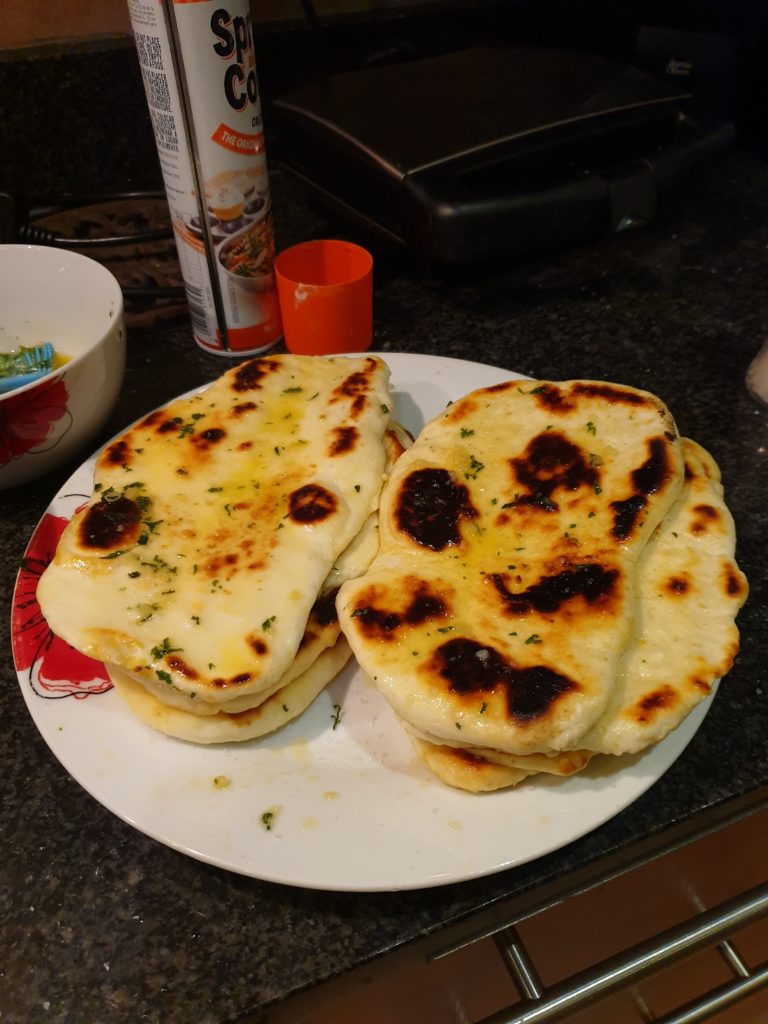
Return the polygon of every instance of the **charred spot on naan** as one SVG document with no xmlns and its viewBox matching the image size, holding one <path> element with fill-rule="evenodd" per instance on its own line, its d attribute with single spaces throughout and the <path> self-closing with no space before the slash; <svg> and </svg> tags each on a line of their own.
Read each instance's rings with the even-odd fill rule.
<svg viewBox="0 0 768 1024">
<path fill-rule="evenodd" d="M 354 419 L 360 416 L 367 406 L 374 378 L 378 371 L 378 361 L 369 357 L 364 368 L 350 374 L 338 385 L 334 388 L 329 403 L 331 405 L 347 399 L 350 403 L 349 415 Z"/>
<path fill-rule="evenodd" d="M 618 385 L 601 382 L 575 382 L 571 388 L 571 393 L 577 397 L 586 398 L 597 398 L 610 404 L 625 404 L 631 406 L 644 406 L 659 408 L 659 403 L 650 394 L 624 388 Z"/>
<path fill-rule="evenodd" d="M 646 694 L 626 711 L 627 717 L 642 725 L 648 725 L 657 715 L 669 713 L 680 701 L 680 695 L 674 687 L 667 685 L 663 685 Z"/>
<path fill-rule="evenodd" d="M 217 690 L 221 690 L 235 688 L 243 686 L 248 683 L 254 678 L 252 672 L 242 672 L 233 676 L 227 678 L 221 677 L 215 677 L 210 681 L 210 685 Z"/>
<path fill-rule="evenodd" d="M 130 464 L 132 452 L 128 438 L 126 437 L 114 442 L 105 449 L 101 457 L 102 464 L 109 465 L 118 465 L 124 468 L 128 468 Z"/>
<path fill-rule="evenodd" d="M 255 411 L 258 407 L 256 403 L 252 401 L 247 401 L 245 402 L 238 402 L 230 407 L 229 414 L 233 417 L 238 418 L 250 412 Z"/>
<path fill-rule="evenodd" d="M 690 524 L 690 530 L 692 534 L 699 535 L 716 530 L 723 530 L 721 513 L 712 506 L 706 503 L 701 503 L 693 507 L 693 513 Z"/>
<path fill-rule="evenodd" d="M 585 605 L 591 607 L 595 614 L 606 616 L 620 599 L 620 572 L 615 568 L 608 568 L 596 563 L 575 566 L 552 575 L 544 575 L 521 591 L 510 590 L 508 584 L 510 578 L 507 573 L 494 573 L 487 577 L 501 597 L 503 610 L 511 616 L 521 616 L 533 613 L 553 613 L 566 614 L 565 605 L 578 605 L 579 612 L 583 613 Z"/>
<path fill-rule="evenodd" d="M 574 403 L 557 385 L 551 384 L 546 384 L 534 388 L 531 393 L 535 396 L 536 403 L 550 413 L 556 414 L 566 414 L 572 411 L 574 407 Z"/>
<path fill-rule="evenodd" d="M 726 559 L 723 563 L 721 573 L 723 584 L 723 590 L 728 597 L 736 600 L 742 603 L 747 598 L 748 588 L 746 578 L 733 561 Z"/>
<path fill-rule="evenodd" d="M 236 370 L 232 378 L 230 385 L 232 391 L 240 393 L 252 390 L 259 390 L 262 386 L 261 382 L 267 376 L 280 370 L 281 365 L 278 361 L 267 358 L 255 358 L 245 363 Z"/>
<path fill-rule="evenodd" d="M 545 665 L 521 666 L 506 658 L 495 648 L 466 637 L 456 637 L 438 646 L 423 670 L 435 686 L 449 691 L 453 698 L 474 707 L 483 697 L 493 693 L 503 693 L 508 717 L 521 725 L 553 717 L 558 706 L 565 697 L 580 690 L 579 684 Z"/>
<path fill-rule="evenodd" d="M 470 752 L 464 748 L 452 747 L 443 744 L 443 752 L 444 756 L 451 758 L 466 767 L 479 770 L 483 769 L 488 764 L 487 760 Z"/>
<path fill-rule="evenodd" d="M 187 679 L 194 680 L 199 679 L 199 673 L 177 654 L 167 654 L 163 660 L 170 669 Z"/>
<path fill-rule="evenodd" d="M 102 495 L 99 501 L 89 507 L 78 524 L 78 543 L 81 548 L 110 554 L 119 551 L 136 543 L 140 537 L 143 513 L 136 501 L 124 494 L 116 494 L 111 489 Z"/>
<path fill-rule="evenodd" d="M 664 585 L 664 591 L 668 594 L 674 597 L 678 597 L 686 595 L 690 593 L 692 589 L 692 584 L 687 574 L 677 574 L 667 579 Z"/>
<path fill-rule="evenodd" d="M 420 546 L 436 551 L 462 543 L 460 527 L 462 520 L 475 520 L 479 514 L 471 501 L 468 488 L 456 479 L 448 470 L 439 468 L 421 468 L 413 471 L 403 480 L 395 504 L 395 520 L 399 531 Z"/>
<path fill-rule="evenodd" d="M 333 435 L 327 453 L 329 457 L 335 457 L 346 453 L 353 450 L 358 441 L 360 436 L 357 427 L 354 426 L 334 427 Z"/>
<path fill-rule="evenodd" d="M 468 396 L 450 405 L 443 415 L 447 422 L 458 423 L 470 416 L 478 407 L 478 403 L 474 396 Z M 475 393 L 480 395 L 480 392 Z"/>
<path fill-rule="evenodd" d="M 336 599 L 338 592 L 338 587 L 319 596 L 312 607 L 310 614 L 310 621 L 314 620 L 321 626 L 326 626 L 339 621 L 336 608 Z"/>
<path fill-rule="evenodd" d="M 416 577 L 405 577 L 398 581 L 396 593 L 405 600 L 401 607 L 385 607 L 383 603 L 391 597 L 391 591 L 384 592 L 373 584 L 360 594 L 351 613 L 356 627 L 362 635 L 380 640 L 394 641 L 400 639 L 404 630 L 432 621 L 442 621 L 450 616 L 450 594 L 433 589 L 429 583 Z"/>
<path fill-rule="evenodd" d="M 257 656 L 262 657 L 267 654 L 269 648 L 263 637 L 251 633 L 246 636 L 246 642 L 251 649 Z"/>
<path fill-rule="evenodd" d="M 677 479 L 672 454 L 673 441 L 663 435 L 651 439 L 647 442 L 648 458 L 630 474 L 630 484 L 634 492 L 623 499 L 612 501 L 610 505 L 614 515 L 614 525 L 611 532 L 618 541 L 626 541 L 632 534 L 643 510 L 647 507 L 649 495 L 660 493 Z"/>
<path fill-rule="evenodd" d="M 305 485 L 292 492 L 289 496 L 289 508 L 288 517 L 295 522 L 304 525 L 315 523 L 325 520 L 336 513 L 338 506 L 338 502 L 336 496 L 326 488 L 314 483 Z"/>
<path fill-rule="evenodd" d="M 545 431 L 532 438 L 521 457 L 508 460 L 514 480 L 513 487 L 519 486 L 525 490 L 524 494 L 517 493 L 512 502 L 505 503 L 503 508 L 527 506 L 548 512 L 556 511 L 559 507 L 553 496 L 558 489 L 573 492 L 585 485 L 594 492 L 600 484 L 598 466 L 590 464 L 590 455 L 559 431 Z"/>
<path fill-rule="evenodd" d="M 225 439 L 227 435 L 225 430 L 220 427 L 211 427 L 203 430 L 198 433 L 191 434 L 189 438 L 190 444 L 200 452 L 205 452 L 221 442 Z"/>
</svg>

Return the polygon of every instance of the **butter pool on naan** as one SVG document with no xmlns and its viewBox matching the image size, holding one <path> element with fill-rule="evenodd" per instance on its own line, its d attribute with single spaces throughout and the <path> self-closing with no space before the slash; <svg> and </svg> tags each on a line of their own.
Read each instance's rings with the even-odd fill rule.
<svg viewBox="0 0 768 1024">
<path fill-rule="evenodd" d="M 53 631 L 77 649 L 152 684 L 163 683 L 195 699 L 222 705 L 268 691 L 283 680 L 297 656 L 310 611 L 335 563 L 377 507 L 386 461 L 384 438 L 389 418 L 388 367 L 376 357 L 326 358 L 284 355 L 252 359 L 230 370 L 199 395 L 177 400 L 147 416 L 106 447 L 96 462 L 94 494 L 65 530 L 54 558 L 38 584 L 38 600 Z"/>
<path fill-rule="evenodd" d="M 430 423 L 398 462 L 381 496 L 380 551 L 367 574 L 342 586 L 337 604 L 342 628 L 360 664 L 398 714 L 438 742 L 459 742 L 523 755 L 578 749 L 579 739 L 595 725 L 607 708 L 621 657 L 632 632 L 635 602 L 634 573 L 642 548 L 681 490 L 683 478 L 681 447 L 672 415 L 657 397 L 637 389 L 595 381 L 544 382 L 512 381 L 466 395 Z"/>
</svg>

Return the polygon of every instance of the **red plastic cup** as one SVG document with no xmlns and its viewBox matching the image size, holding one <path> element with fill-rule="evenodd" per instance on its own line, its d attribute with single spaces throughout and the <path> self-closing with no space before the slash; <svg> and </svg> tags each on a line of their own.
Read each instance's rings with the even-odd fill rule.
<svg viewBox="0 0 768 1024">
<path fill-rule="evenodd" d="M 286 347 L 294 354 L 329 354 L 367 350 L 371 346 L 373 325 L 372 306 L 372 257 L 367 250 L 355 244 L 338 240 L 317 240 L 301 243 L 281 252 L 275 260 L 274 268 Z"/>
</svg>

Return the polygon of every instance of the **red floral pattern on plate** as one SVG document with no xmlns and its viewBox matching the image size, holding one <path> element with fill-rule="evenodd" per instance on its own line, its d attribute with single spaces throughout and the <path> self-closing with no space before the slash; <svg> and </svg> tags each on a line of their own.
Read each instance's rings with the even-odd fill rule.
<svg viewBox="0 0 768 1024">
<path fill-rule="evenodd" d="M 67 408 L 68 394 L 63 377 L 58 377 L 42 383 L 17 395 L 10 395 L 0 403 L 0 467 L 44 444 L 51 434 L 54 423 L 66 416 L 71 421 L 71 415 Z M 70 427 L 66 427 L 45 450 L 56 445 Z"/>
<path fill-rule="evenodd" d="M 33 690 L 41 697 L 55 699 L 71 696 L 81 700 L 90 694 L 105 692 L 113 687 L 103 664 L 82 654 L 54 635 L 42 614 L 36 595 L 37 583 L 42 573 L 53 557 L 58 541 L 67 523 L 66 518 L 46 513 L 38 525 L 27 548 L 13 597 L 11 630 L 13 655 L 18 673 L 26 670 Z"/>
</svg>

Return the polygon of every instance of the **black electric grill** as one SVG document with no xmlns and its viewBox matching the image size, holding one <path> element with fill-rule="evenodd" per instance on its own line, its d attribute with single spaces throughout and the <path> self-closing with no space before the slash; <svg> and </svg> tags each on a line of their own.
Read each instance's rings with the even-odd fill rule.
<svg viewBox="0 0 768 1024">
<path fill-rule="evenodd" d="M 426 261 L 467 262 L 558 247 L 649 222 L 670 188 L 731 143 L 735 130 L 727 120 L 702 122 L 692 112 L 689 94 L 637 68 L 589 54 L 538 49 L 476 48 L 441 56 L 356 71 L 327 78 L 276 100 L 282 165 L 305 183 L 316 199 L 378 235 L 406 246 Z"/>
</svg>

